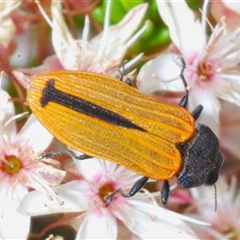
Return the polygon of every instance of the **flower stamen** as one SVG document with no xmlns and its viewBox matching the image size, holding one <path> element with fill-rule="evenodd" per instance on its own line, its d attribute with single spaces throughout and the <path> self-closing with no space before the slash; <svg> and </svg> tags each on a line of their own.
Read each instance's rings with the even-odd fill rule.
<svg viewBox="0 0 240 240">
<path fill-rule="evenodd" d="M 55 25 L 53 21 L 49 18 L 45 11 L 42 7 L 39 1 L 37 0 L 34 2 L 36 3 L 38 7 L 40 12 L 46 21 L 52 29 L 54 31 L 58 34 L 61 39 L 61 40 L 64 44 L 64 45 L 67 49 L 67 50 L 71 51 L 71 50 L 65 39 L 61 33 L 54 25 Z"/>
<path fill-rule="evenodd" d="M 7 120 L 6 122 L 3 126 L 4 130 L 12 121 L 16 121 L 15 120 L 20 118 L 24 116 L 30 112 L 24 112 L 20 114 L 18 114 L 10 118 L 9 118 L 8 122 Z"/>
<path fill-rule="evenodd" d="M 9 165 L 10 168 L 11 164 L 6 160 L 4 156 L 1 156 L 0 158 L 0 162 L 1 160 L 4 164 Z"/>
<path fill-rule="evenodd" d="M 148 20 L 146 21 L 145 22 L 142 28 L 135 33 L 127 42 L 126 44 L 128 49 L 138 38 L 139 38 L 150 25 L 152 23 Z"/>
</svg>

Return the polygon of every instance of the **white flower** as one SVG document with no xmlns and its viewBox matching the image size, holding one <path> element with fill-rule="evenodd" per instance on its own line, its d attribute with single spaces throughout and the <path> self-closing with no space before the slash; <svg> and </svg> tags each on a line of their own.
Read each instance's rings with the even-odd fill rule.
<svg viewBox="0 0 240 240">
<path fill-rule="evenodd" d="M 85 26 L 82 33 L 82 39 L 74 39 L 70 31 L 69 31 L 62 13 L 61 1 L 52 1 L 51 8 L 52 22 L 48 17 L 39 4 L 38 3 L 39 8 L 46 20 L 52 28 L 52 41 L 56 54 L 64 69 L 87 71 L 99 73 L 111 76 L 115 76 L 119 67 L 128 48 L 136 39 L 140 33 L 131 38 L 132 35 L 138 27 L 142 20 L 146 11 L 148 5 L 146 3 L 139 5 L 128 12 L 121 22 L 113 26 L 109 27 L 109 18 L 111 1 L 108 1 L 106 10 L 104 27 L 103 32 L 90 40 L 89 39 L 90 23 L 87 15 L 85 21 Z M 137 60 L 141 56 L 138 56 L 133 62 Z M 141 32 L 145 29 L 143 28 Z"/>
<path fill-rule="evenodd" d="M 230 29 L 233 30 L 239 27 L 240 21 L 240 2 L 238 1 L 220 0 L 218 1 L 212 1 L 211 4 L 211 13 L 217 22 L 221 21 L 223 18 L 225 20 L 229 30 Z"/>
<path fill-rule="evenodd" d="M 3 121 L 6 119 L 8 119 L 13 116 L 14 112 L 14 108 L 13 104 L 8 101 L 10 97 L 8 93 L 0 88 L 0 127 L 0 132 L 3 125 Z"/>
<path fill-rule="evenodd" d="M 186 60 L 187 67 L 184 73 L 186 80 L 191 89 L 189 97 L 189 110 L 192 111 L 197 105 L 202 104 L 204 109 L 198 121 L 207 124 L 219 137 L 219 113 L 221 108 L 221 104 L 218 98 L 240 105 L 240 93 L 239 66 L 240 61 L 238 47 L 240 43 L 239 39 L 240 31 L 240 27 L 233 32 L 225 31 L 225 25 L 216 25 L 212 31 L 212 35 L 208 38 L 206 34 L 206 21 L 207 1 L 205 2 L 201 21 L 195 19 L 195 15 L 188 7 L 185 1 L 157 1 L 158 8 L 161 16 L 164 21 L 168 26 L 171 38 L 174 44 L 170 52 L 160 55 L 143 66 L 138 76 L 137 85 L 140 90 L 148 94 L 162 90 L 166 90 L 172 92 L 182 92 L 184 89 L 182 82 L 178 77 L 180 70 L 180 66 L 176 62 L 180 56 Z M 175 77 L 176 81 L 168 82 L 164 82 L 164 80 L 174 79 Z"/>
<path fill-rule="evenodd" d="M 14 36 L 16 29 L 16 27 L 11 17 L 10 18 L 10 13 L 20 5 L 21 1 L 0 1 L 0 43 L 1 44 L 6 48 L 12 40 Z"/>
<path fill-rule="evenodd" d="M 57 236 L 59 235 L 55 236 L 51 234 L 50 234 L 48 238 L 44 239 L 47 240 L 63 240 L 65 239 L 61 236 Z"/>
<path fill-rule="evenodd" d="M 132 232 L 127 239 L 139 237 L 143 239 L 158 238 L 193 238 L 197 237 L 193 233 L 182 220 L 186 220 L 195 222 L 195 220 L 159 207 L 156 202 L 147 191 L 139 193 L 131 198 L 124 198 L 117 194 L 110 205 L 106 209 L 104 197 L 109 193 L 121 187 L 125 191 L 129 190 L 135 181 L 140 177 L 132 172 L 122 167 L 107 161 L 95 159 L 88 159 L 84 161 L 75 161 L 79 174 L 84 177 L 84 180 L 75 180 L 59 186 L 56 190 L 60 199 L 64 202 L 61 206 L 54 201 L 47 197 L 45 193 L 38 191 L 31 192 L 24 197 L 18 209 L 21 213 L 33 216 L 55 213 L 73 213 L 70 216 L 66 215 L 66 219 L 61 219 L 61 224 L 70 224 L 77 232 L 76 239 L 112 239 L 121 238 L 121 232 L 118 231 L 118 227 L 124 226 Z"/>
<path fill-rule="evenodd" d="M 239 239 L 240 237 L 240 196 L 236 177 L 232 177 L 229 185 L 224 177 L 220 177 L 217 184 L 217 212 L 214 211 L 215 205 L 214 207 L 215 201 L 214 202 L 215 195 L 214 188 L 203 188 L 205 187 L 194 188 L 190 190 L 192 195 L 195 200 L 195 205 L 197 209 L 197 213 L 189 215 L 192 217 L 194 217 L 203 221 L 207 221 L 211 224 L 208 226 L 200 227 L 194 230 L 197 232 L 200 239 Z"/>
<path fill-rule="evenodd" d="M 220 117 L 221 121 L 220 138 L 220 142 L 223 147 L 237 159 L 240 159 L 239 142 L 240 144 L 240 129 L 239 125 L 240 119 L 240 114 L 239 107 L 234 104 L 230 103 L 226 101 L 221 101 L 221 113 Z"/>
<path fill-rule="evenodd" d="M 54 186 L 60 183 L 65 173 L 62 171 L 45 164 L 37 159 L 38 158 L 37 153 L 42 151 L 50 144 L 52 137 L 32 115 L 28 119 L 21 131 L 17 133 L 14 120 L 18 117 L 14 115 L 13 102 L 8 102 L 9 98 L 7 94 L 2 94 L 3 98 L 1 103 L 5 103 L 5 105 L 1 104 L 0 112 L 6 111 L 2 116 L 1 120 L 0 137 L 0 204 L 0 239 L 25 239 L 29 233 L 30 221 L 30 217 L 24 216 L 18 213 L 16 209 L 21 198 L 27 194 L 30 188 L 37 189 L 53 194 L 54 193 L 50 186 Z"/>
</svg>

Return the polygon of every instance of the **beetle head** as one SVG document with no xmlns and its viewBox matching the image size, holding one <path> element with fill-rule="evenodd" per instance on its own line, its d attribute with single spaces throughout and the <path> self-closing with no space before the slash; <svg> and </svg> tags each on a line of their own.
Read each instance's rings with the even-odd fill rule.
<svg viewBox="0 0 240 240">
<path fill-rule="evenodd" d="M 221 169 L 224 159 L 223 154 L 219 150 L 219 142 L 216 136 L 208 126 L 199 123 L 195 136 L 188 142 L 182 145 L 179 145 L 178 147 L 182 154 L 183 160 L 183 166 L 181 171 L 177 177 L 179 184 L 183 187 L 188 188 L 197 187 L 204 184 L 207 185 L 211 185 L 215 184 L 218 179 L 219 173 Z"/>
</svg>

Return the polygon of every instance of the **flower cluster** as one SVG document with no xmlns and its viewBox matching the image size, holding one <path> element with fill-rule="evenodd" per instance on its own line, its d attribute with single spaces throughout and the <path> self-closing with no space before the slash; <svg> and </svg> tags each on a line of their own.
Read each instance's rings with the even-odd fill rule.
<svg viewBox="0 0 240 240">
<path fill-rule="evenodd" d="M 201 6 L 196 2 L 194 6 L 190 6 L 184 1 L 162 0 L 128 3 L 124 1 L 38 1 L 1 1 L 0 6 L 0 52 L 1 81 L 0 86 L 0 213 L 0 239 L 137 239 L 168 239 L 228 238 L 235 239 L 239 238 L 239 174 L 240 110 L 240 56 L 239 52 L 240 38 L 240 4 L 221 0 L 217 3 L 205 0 Z M 75 150 L 55 139 L 30 111 L 25 93 L 31 85 L 31 80 L 38 74 L 59 70 L 91 72 L 119 79 L 137 79 L 134 83 L 139 91 L 163 101 L 178 104 L 185 92 L 180 73 L 182 69 L 180 59 L 184 59 L 186 66 L 184 73 L 189 94 L 188 112 L 193 111 L 199 104 L 203 105 L 203 110 L 197 122 L 208 125 L 218 138 L 225 161 L 219 180 L 214 188 L 203 186 L 189 190 L 176 188 L 171 195 L 167 206 L 161 206 L 159 186 L 153 181 L 132 197 L 126 197 L 116 194 L 107 208 L 107 195 L 120 189 L 126 194 L 141 176 L 122 166 L 99 158 L 78 159 L 82 153 Z M 62 149 L 68 149 L 68 155 L 44 154 L 52 151 L 67 152 Z M 177 185 L 171 182 L 171 189 Z M 64 85 L 68 86 L 67 78 Z"/>
</svg>

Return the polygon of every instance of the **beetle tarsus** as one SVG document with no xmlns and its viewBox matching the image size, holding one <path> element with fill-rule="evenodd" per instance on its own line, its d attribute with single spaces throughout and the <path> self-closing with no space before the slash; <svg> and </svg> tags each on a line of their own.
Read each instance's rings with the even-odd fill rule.
<svg viewBox="0 0 240 240">
<path fill-rule="evenodd" d="M 85 154 L 84 154 L 77 156 L 75 153 L 73 156 L 72 152 L 70 155 L 78 160 L 83 160 L 88 159 L 93 157 Z"/>
<path fill-rule="evenodd" d="M 127 197 L 132 197 L 128 194 L 125 194 L 121 188 L 118 189 L 105 197 L 106 202 L 105 207 L 108 207 L 109 205 L 112 201 L 114 197 L 117 193 L 120 193 L 122 197 L 129 198 Z"/>
<path fill-rule="evenodd" d="M 123 82 L 132 87 L 133 86 L 133 82 L 131 78 L 127 77 L 125 81 Z"/>
<path fill-rule="evenodd" d="M 163 180 L 162 185 L 161 192 L 161 196 L 162 204 L 165 205 L 167 204 L 170 193 L 170 188 L 168 180 Z"/>
<path fill-rule="evenodd" d="M 142 177 L 134 183 L 134 184 L 130 190 L 126 195 L 121 188 L 118 189 L 112 193 L 111 193 L 107 196 L 106 196 L 105 200 L 107 201 L 105 205 L 106 208 L 112 201 L 114 197 L 117 193 L 120 193 L 121 196 L 125 198 L 131 197 L 133 196 L 142 189 L 147 182 L 149 178 L 144 176 L 145 177 Z"/>
</svg>

